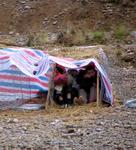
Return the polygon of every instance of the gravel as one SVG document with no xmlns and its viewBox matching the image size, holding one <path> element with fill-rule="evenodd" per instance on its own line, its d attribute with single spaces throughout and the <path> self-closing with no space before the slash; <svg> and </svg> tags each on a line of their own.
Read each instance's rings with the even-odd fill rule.
<svg viewBox="0 0 136 150">
<path fill-rule="evenodd" d="M 36 149 L 34 150 L 40 149 L 45 150 L 43 149 L 64 150 L 93 150 L 95 149 L 100 150 L 104 149 L 111 150 L 126 150 L 124 149 L 130 150 L 135 149 L 136 145 L 135 140 L 136 142 L 136 126 L 135 122 L 136 122 L 135 116 L 136 110 L 134 109 L 126 109 L 120 106 L 112 108 L 104 108 L 98 109 L 94 107 L 89 106 L 85 106 L 80 108 L 79 107 L 71 109 L 72 108 L 65 109 L 61 109 L 63 110 L 57 109 L 51 110 L 51 112 L 39 111 L 26 112 L 8 111 L 2 112 L 0 118 L 0 141 L 1 149 L 5 150 L 5 147 L 9 149 Z M 90 114 L 90 109 L 92 110 Z"/>
</svg>

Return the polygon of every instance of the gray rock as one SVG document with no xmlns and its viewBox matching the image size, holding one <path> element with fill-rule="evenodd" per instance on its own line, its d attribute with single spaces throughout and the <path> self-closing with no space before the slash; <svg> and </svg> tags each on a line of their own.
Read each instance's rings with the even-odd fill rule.
<svg viewBox="0 0 136 150">
<path fill-rule="evenodd" d="M 127 100 L 125 103 L 125 107 L 130 108 L 136 108 L 136 99 L 131 99 L 133 100 Z"/>
<path fill-rule="evenodd" d="M 13 35 L 14 33 L 14 31 L 10 31 L 9 34 L 9 35 Z"/>
<path fill-rule="evenodd" d="M 9 118 L 7 121 L 7 123 L 18 123 L 18 119 L 14 118 L 14 119 Z"/>
<path fill-rule="evenodd" d="M 135 39 L 136 37 L 136 31 L 132 31 L 131 33 L 131 37 L 132 35 Z"/>
<path fill-rule="evenodd" d="M 56 25 L 57 23 L 57 21 L 55 21 L 51 24 Z"/>
<path fill-rule="evenodd" d="M 97 133 L 98 132 L 100 132 L 104 129 L 99 128 L 96 128 Z"/>
<path fill-rule="evenodd" d="M 27 2 L 25 1 L 20 1 L 21 4 L 25 4 Z"/>
<path fill-rule="evenodd" d="M 57 42 L 59 35 L 59 33 L 48 33 L 48 35 L 49 43 L 53 43 Z"/>
<path fill-rule="evenodd" d="M 16 44 L 20 46 L 27 46 L 29 39 L 28 37 L 22 36 L 16 36 Z"/>
<path fill-rule="evenodd" d="M 26 5 L 25 7 L 24 5 L 24 9 L 31 9 L 31 7 Z"/>
</svg>

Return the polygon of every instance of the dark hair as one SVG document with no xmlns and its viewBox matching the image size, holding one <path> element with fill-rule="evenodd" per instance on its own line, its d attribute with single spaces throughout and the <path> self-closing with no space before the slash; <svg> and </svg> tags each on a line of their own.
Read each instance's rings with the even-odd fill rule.
<svg viewBox="0 0 136 150">
<path fill-rule="evenodd" d="M 62 74 L 66 72 L 65 71 L 62 67 L 58 66 L 56 66 L 56 70 L 60 73 Z"/>
<path fill-rule="evenodd" d="M 95 70 L 95 65 L 93 64 L 88 64 L 90 65 L 86 66 L 86 70 Z"/>
</svg>

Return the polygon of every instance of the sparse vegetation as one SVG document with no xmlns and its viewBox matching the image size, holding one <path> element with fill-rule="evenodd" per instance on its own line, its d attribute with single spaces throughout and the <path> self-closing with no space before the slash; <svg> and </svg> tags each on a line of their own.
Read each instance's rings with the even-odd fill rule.
<svg viewBox="0 0 136 150">
<path fill-rule="evenodd" d="M 76 45 L 80 45 L 85 43 L 85 35 L 83 31 L 81 30 L 77 30 L 74 36 L 73 37 L 73 41 Z"/>
<path fill-rule="evenodd" d="M 73 31 L 68 33 L 66 32 L 62 33 L 61 37 L 60 35 L 57 41 L 59 42 L 57 43 L 63 44 L 65 46 L 80 45 L 96 43 L 99 43 L 100 44 L 104 42 L 105 38 L 105 33 L 102 31 L 97 31 L 93 32 L 88 30 L 84 31 L 86 30 L 71 30 Z"/>
<path fill-rule="evenodd" d="M 36 46 L 48 44 L 46 43 L 49 41 L 48 34 L 44 32 L 38 32 L 40 33 L 36 33 L 30 36 L 28 44 L 29 48 L 30 47 Z"/>
<path fill-rule="evenodd" d="M 116 38 L 120 40 L 124 39 L 128 34 L 129 33 L 127 27 L 124 25 L 120 25 L 118 26 L 117 26 L 114 32 L 115 38 Z"/>
<path fill-rule="evenodd" d="M 105 36 L 103 31 L 97 31 L 92 33 L 93 37 L 93 41 L 95 42 L 102 43 L 104 40 L 104 36 Z"/>
</svg>

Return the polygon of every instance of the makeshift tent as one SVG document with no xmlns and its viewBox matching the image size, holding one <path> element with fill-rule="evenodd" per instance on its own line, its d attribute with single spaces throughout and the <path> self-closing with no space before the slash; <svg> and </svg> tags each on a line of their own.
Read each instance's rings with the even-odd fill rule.
<svg viewBox="0 0 136 150">
<path fill-rule="evenodd" d="M 112 105 L 113 103 L 112 90 L 110 82 L 108 77 L 106 73 L 101 67 L 97 61 L 96 59 L 72 60 L 74 59 L 68 58 L 60 58 L 53 56 L 50 55 L 42 51 L 36 49 L 24 48 L 5 48 L 0 50 L 0 108 L 15 107 L 25 102 L 25 100 L 31 99 L 39 96 L 40 93 L 44 93 L 48 92 L 49 85 L 49 81 L 51 77 L 53 68 L 52 66 L 57 63 L 58 64 L 65 67 L 66 68 L 75 69 L 79 69 L 87 65 L 91 62 L 93 62 L 94 63 L 96 68 L 100 75 L 102 100 L 103 100 Z"/>
</svg>

